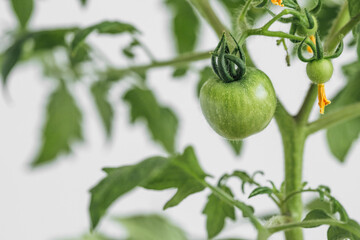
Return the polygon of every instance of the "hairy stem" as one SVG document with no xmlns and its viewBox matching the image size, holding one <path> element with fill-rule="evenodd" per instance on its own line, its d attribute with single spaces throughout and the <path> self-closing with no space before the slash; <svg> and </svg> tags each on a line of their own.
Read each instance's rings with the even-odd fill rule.
<svg viewBox="0 0 360 240">
<path fill-rule="evenodd" d="M 330 113 L 313 122 L 308 124 L 306 129 L 307 133 L 307 135 L 309 135 L 318 131 L 324 129 L 334 126 L 341 123 L 355 118 L 360 116 L 360 103 L 355 103 L 350 105 L 349 105 L 338 110 Z"/>
<path fill-rule="evenodd" d="M 306 136 L 304 128 L 298 125 L 294 118 L 287 113 L 283 106 L 279 104 L 275 116 L 282 138 L 284 148 L 285 164 L 285 196 L 290 195 L 292 192 L 300 190 L 302 186 L 302 163 L 303 153 Z M 300 221 L 302 216 L 303 207 L 301 195 L 297 195 L 290 199 L 283 205 L 281 210 L 283 215 L 286 215 L 291 217 L 293 221 Z M 303 238 L 302 230 L 299 228 L 295 228 L 285 232 L 286 239 L 290 240 L 302 240 Z"/>
</svg>

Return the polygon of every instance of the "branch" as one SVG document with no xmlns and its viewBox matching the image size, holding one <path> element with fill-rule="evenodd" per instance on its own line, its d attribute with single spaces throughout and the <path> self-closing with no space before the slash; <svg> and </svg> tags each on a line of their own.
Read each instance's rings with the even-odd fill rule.
<svg viewBox="0 0 360 240">
<path fill-rule="evenodd" d="M 207 21 L 214 30 L 218 36 L 220 38 L 223 32 L 228 30 L 227 29 L 222 23 L 212 8 L 208 0 L 189 0 L 192 4 L 199 12 L 202 17 Z"/>
<path fill-rule="evenodd" d="M 360 103 L 354 103 L 343 108 L 325 115 L 325 116 L 307 125 L 307 135 L 313 134 L 314 133 L 320 130 L 325 129 L 355 118 L 360 116 Z"/>
<path fill-rule="evenodd" d="M 325 225 L 336 226 L 350 232 L 358 237 L 360 237 L 360 232 L 359 230 L 344 222 L 328 218 L 330 219 L 322 219 L 310 220 L 301 222 L 284 224 L 282 225 L 271 227 L 268 228 L 269 232 L 274 233 L 290 229 L 302 227 L 300 228 L 311 228 L 315 226 Z"/>
<path fill-rule="evenodd" d="M 348 33 L 360 22 L 360 14 L 358 14 L 350 19 L 342 28 L 332 35 L 331 34 L 325 43 L 324 47 L 326 52 L 330 52 L 334 51 L 337 46 Z M 342 16 L 340 13 L 340 17 L 346 18 L 348 16 Z"/>
<path fill-rule="evenodd" d="M 311 84 L 308 91 L 303 103 L 298 113 L 295 118 L 298 122 L 298 123 L 302 125 L 307 123 L 310 114 L 317 96 L 317 85 L 313 84 Z"/>
<path fill-rule="evenodd" d="M 189 62 L 198 61 L 210 58 L 211 54 L 210 55 L 210 50 L 208 51 L 195 53 L 191 53 L 179 55 L 179 56 L 169 60 L 160 61 L 156 61 L 149 64 L 148 64 L 133 66 L 116 70 L 114 74 L 118 74 L 121 75 L 125 73 L 132 72 L 143 71 L 147 70 L 151 68 L 157 68 L 169 66 L 179 66 L 187 64 Z"/>
</svg>

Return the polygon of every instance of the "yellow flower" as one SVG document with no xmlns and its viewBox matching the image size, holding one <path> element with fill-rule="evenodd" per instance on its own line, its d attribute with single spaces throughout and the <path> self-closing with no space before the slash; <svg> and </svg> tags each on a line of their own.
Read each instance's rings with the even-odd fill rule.
<svg viewBox="0 0 360 240">
<path fill-rule="evenodd" d="M 325 106 L 330 104 L 332 102 L 330 101 L 326 98 L 324 86 L 324 84 L 318 84 L 318 104 L 320 108 L 320 114 L 324 114 L 324 110 Z"/>
<path fill-rule="evenodd" d="M 271 1 L 274 5 L 278 5 L 279 6 L 284 7 L 284 3 L 283 5 L 282 0 L 271 0 Z"/>
<path fill-rule="evenodd" d="M 316 44 L 316 40 L 314 35 L 312 35 L 309 37 L 311 41 L 315 44 Z M 309 53 L 313 53 L 312 48 L 309 46 L 307 46 L 307 50 Z"/>
</svg>

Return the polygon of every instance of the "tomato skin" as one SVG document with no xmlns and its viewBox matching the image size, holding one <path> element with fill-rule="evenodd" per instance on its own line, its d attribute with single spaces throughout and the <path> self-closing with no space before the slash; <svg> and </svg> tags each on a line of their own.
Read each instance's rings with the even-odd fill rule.
<svg viewBox="0 0 360 240">
<path fill-rule="evenodd" d="M 316 31 L 317 33 L 318 28 L 318 24 L 317 19 L 313 16 L 312 16 L 314 23 L 314 27 L 311 29 L 309 29 L 302 25 L 297 25 L 296 33 L 300 36 L 306 37 L 307 36 L 315 35 Z"/>
<path fill-rule="evenodd" d="M 333 73 L 333 66 L 332 62 L 328 59 L 321 59 L 319 60 L 315 60 L 308 63 L 306 67 L 306 71 L 309 78 L 313 83 L 318 84 L 322 84 L 330 80 L 331 77 Z"/>
<path fill-rule="evenodd" d="M 218 134 L 230 140 L 240 140 L 263 130 L 270 122 L 275 112 L 277 101 L 275 92 L 272 83 L 265 73 L 255 68 L 248 67 L 246 73 L 241 80 L 228 83 L 225 83 L 217 78 L 209 79 L 202 87 L 200 93 L 200 103 L 203 114 L 210 125 Z"/>
</svg>

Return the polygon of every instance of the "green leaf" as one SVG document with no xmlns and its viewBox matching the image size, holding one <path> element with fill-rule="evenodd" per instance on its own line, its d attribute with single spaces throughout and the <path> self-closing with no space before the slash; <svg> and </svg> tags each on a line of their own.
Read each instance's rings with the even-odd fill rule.
<svg viewBox="0 0 360 240">
<path fill-rule="evenodd" d="M 316 17 L 318 22 L 318 30 L 321 38 L 325 38 L 329 32 L 332 26 L 333 22 L 337 16 L 340 10 L 341 6 L 338 4 L 331 2 L 326 1 L 322 1 L 322 6 L 320 11 Z"/>
<path fill-rule="evenodd" d="M 338 227 L 332 226 L 330 226 L 328 230 L 327 235 L 328 240 L 348 240 L 346 239 L 355 240 L 360 240 L 360 238 L 349 232 L 348 231 Z M 360 228 L 359 224 L 355 221 L 351 219 L 347 222 L 347 225 L 351 227 L 352 229 L 358 231 L 356 232 L 360 232 Z"/>
<path fill-rule="evenodd" d="M 13 45 L 8 48 L 3 55 L 2 65 L 1 67 L 2 81 L 5 87 L 6 83 L 7 85 L 7 80 L 10 73 L 14 67 L 20 59 L 22 54 L 24 41 L 26 41 L 22 38 L 16 41 L 15 41 Z"/>
<path fill-rule="evenodd" d="M 95 228 L 98 223 L 100 219 L 105 213 L 108 207 L 117 199 L 123 195 L 127 193 L 136 187 L 146 182 L 152 177 L 160 172 L 169 162 L 166 158 L 160 157 L 153 157 L 145 160 L 137 164 L 111 169 L 104 169 L 108 174 L 105 178 L 98 183 L 95 187 L 90 190 L 91 194 L 90 211 L 91 220 L 92 224 L 92 228 Z"/>
<path fill-rule="evenodd" d="M 197 85 L 197 94 L 198 98 L 200 96 L 200 92 L 201 88 L 207 80 L 216 76 L 213 72 L 212 68 L 208 66 L 207 66 L 201 70 L 200 74 L 200 78 Z"/>
<path fill-rule="evenodd" d="M 126 239 L 131 240 L 187 240 L 186 236 L 183 230 L 173 224 L 163 217 L 158 215 L 153 214 L 151 215 L 139 215 L 135 216 L 127 217 L 116 218 L 115 220 L 121 223 L 125 228 L 128 234 Z"/>
<path fill-rule="evenodd" d="M 172 30 L 173 36 L 175 40 L 177 53 L 181 54 L 191 52 L 194 50 L 198 39 L 198 35 L 200 24 L 200 22 L 195 12 L 191 6 L 188 1 L 180 0 L 165 0 L 165 4 L 172 10 L 173 17 L 172 22 Z M 187 71 L 188 67 L 185 66 L 180 68 L 176 68 L 173 74 L 173 77 L 181 77 L 185 75 Z"/>
<path fill-rule="evenodd" d="M 219 234 L 223 228 L 224 227 L 226 218 L 231 218 L 229 219 L 235 220 L 235 210 L 234 206 L 231 206 L 220 199 L 214 194 L 210 194 L 208 197 L 208 201 L 203 211 L 203 212 L 207 217 L 206 227 L 207 227 L 208 238 L 212 238 Z M 233 196 L 231 189 L 225 186 L 220 187 L 227 193 L 231 196 Z"/>
<path fill-rule="evenodd" d="M 227 140 L 227 141 L 234 152 L 236 156 L 240 156 L 243 144 L 243 141 L 237 141 Z"/>
<path fill-rule="evenodd" d="M 348 0 L 348 5 L 351 18 L 352 17 L 356 16 L 356 15 L 360 14 L 360 1 L 356 0 Z"/>
<path fill-rule="evenodd" d="M 105 81 L 99 81 L 95 83 L 94 83 L 91 88 L 91 92 L 95 102 L 97 109 L 102 121 L 107 137 L 109 138 L 111 137 L 113 122 L 114 114 L 114 110 L 108 99 L 108 94 L 111 86 L 109 82 Z"/>
<path fill-rule="evenodd" d="M 39 151 L 32 163 L 33 166 L 37 166 L 54 161 L 60 154 L 69 154 L 71 151 L 71 145 L 75 143 L 83 141 L 82 126 L 81 128 L 82 120 L 82 115 L 74 99 L 63 82 L 61 82 L 56 90 L 52 94 L 49 99 L 49 102 L 47 106 L 47 115 L 44 127 L 43 128 L 42 143 Z"/>
<path fill-rule="evenodd" d="M 13 10 L 17 17 L 19 23 L 21 27 L 25 29 L 30 18 L 32 14 L 33 10 L 34 4 L 33 0 L 11 0 L 11 3 Z"/>
<path fill-rule="evenodd" d="M 161 106 L 157 101 L 154 95 L 150 90 L 134 87 L 125 94 L 123 98 L 125 101 L 129 103 L 131 110 L 131 122 L 133 123 L 139 120 L 145 120 L 148 128 L 154 140 L 160 143 L 168 152 L 173 153 L 175 150 L 175 144 L 176 136 L 178 125 L 178 121 L 176 115 L 169 108 Z"/>
<path fill-rule="evenodd" d="M 198 163 L 195 153 L 192 147 L 187 147 L 182 155 L 175 156 L 170 158 L 156 157 L 149 158 L 137 164 L 115 168 L 103 169 L 108 175 L 93 188 L 91 189 L 90 216 L 91 216 L 92 228 L 95 228 L 101 218 L 112 203 L 119 198 L 133 189 L 137 186 L 141 186 L 148 189 L 161 190 L 173 188 L 177 188 L 177 192 L 166 204 L 164 208 L 175 206 L 188 196 L 201 191 L 205 188 L 203 182 L 206 175 L 203 171 Z"/>
<path fill-rule="evenodd" d="M 77 31 L 71 44 L 71 47 L 73 52 L 77 50 L 78 46 L 85 40 L 88 35 L 95 31 L 100 34 L 117 34 L 128 33 L 133 34 L 138 32 L 138 30 L 133 26 L 129 24 L 116 21 L 105 21 L 100 23 L 99 23 L 83 29 Z"/>
<path fill-rule="evenodd" d="M 315 210 L 310 211 L 303 220 L 303 222 L 314 220 L 327 219 L 332 218 L 327 213 L 322 210 L 318 209 L 313 209 Z M 312 228 L 320 226 L 320 224 L 314 224 L 314 225 L 306 227 L 307 228 Z"/>
<path fill-rule="evenodd" d="M 202 169 L 199 164 L 193 148 L 191 147 L 187 147 L 183 154 L 171 159 L 171 163 L 158 175 L 152 179 L 142 186 L 147 189 L 162 190 L 172 188 L 177 188 L 178 190 L 174 196 L 165 204 L 164 209 L 176 206 L 189 195 L 199 192 L 205 189 L 203 181 L 207 175 Z"/>
<path fill-rule="evenodd" d="M 175 39 L 178 54 L 184 53 L 193 51 L 196 45 L 199 27 L 199 20 L 196 14 L 191 6 L 187 1 L 181 0 L 165 0 L 166 5 L 172 9 L 173 15 L 172 28 Z"/>
<path fill-rule="evenodd" d="M 248 198 L 251 198 L 257 196 L 257 195 L 268 194 L 268 195 L 273 193 L 273 190 L 271 188 L 267 187 L 258 187 L 254 189 L 250 194 Z"/>
<path fill-rule="evenodd" d="M 327 132 L 327 138 L 328 144 L 332 153 L 340 162 L 344 162 L 349 151 L 354 142 L 358 139 L 360 132 L 360 117 L 352 120 L 342 123 L 328 129 Z M 332 104 L 328 106 L 327 111 L 329 113 L 336 110 L 341 109 L 343 106 L 360 101 L 360 96 L 359 92 L 360 86 L 360 62 L 354 62 L 354 63 L 347 65 L 343 67 L 343 71 L 348 80 L 347 84 L 336 96 L 332 101 Z"/>
<path fill-rule="evenodd" d="M 305 209 L 312 211 L 311 210 L 319 209 L 327 213 L 327 214 L 331 214 L 331 207 L 329 201 L 325 201 L 320 199 L 321 198 L 315 198 L 309 202 L 305 204 Z"/>
</svg>

